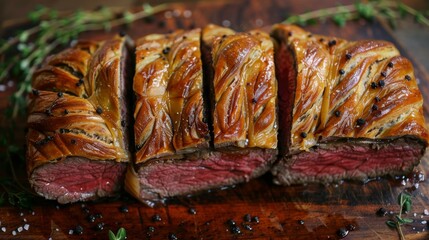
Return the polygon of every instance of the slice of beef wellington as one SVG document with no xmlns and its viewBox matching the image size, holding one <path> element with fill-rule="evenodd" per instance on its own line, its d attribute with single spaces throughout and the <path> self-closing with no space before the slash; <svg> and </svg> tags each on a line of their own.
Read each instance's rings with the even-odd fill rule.
<svg viewBox="0 0 429 240">
<path fill-rule="evenodd" d="M 280 141 L 279 146 L 282 157 L 272 170 L 276 182 L 280 184 L 290 184 L 312 182 L 328 183 L 344 179 L 356 179 L 363 180 L 377 176 L 389 174 L 404 174 L 411 171 L 419 162 L 426 149 L 428 138 L 422 107 L 423 100 L 416 81 L 410 61 L 400 55 L 398 51 L 391 43 L 383 41 L 366 40 L 354 42 L 336 38 L 311 34 L 295 26 L 278 24 L 274 26 L 271 34 L 275 41 L 275 55 L 276 73 L 279 84 L 279 137 Z"/>
<path fill-rule="evenodd" d="M 136 57 L 136 71 L 133 87 L 136 95 L 135 122 L 134 127 L 137 152 L 135 165 L 127 171 L 126 188 L 132 195 L 143 201 L 157 200 L 167 197 L 192 193 L 201 190 L 229 185 L 248 180 L 267 171 L 276 154 L 276 97 L 277 89 L 274 71 L 273 46 L 268 36 L 260 32 L 236 35 L 232 30 L 211 26 L 203 30 L 202 36 L 208 56 L 202 57 L 211 61 L 211 74 L 206 74 L 203 82 L 203 68 L 200 46 L 202 30 L 180 31 L 165 35 L 149 35 L 140 39 L 137 44 Z M 226 32 L 232 36 L 222 37 Z M 206 38 L 210 34 L 210 42 Z"/>
<path fill-rule="evenodd" d="M 30 183 L 37 193 L 48 199 L 54 199 L 61 203 L 65 203 L 95 199 L 101 197 L 114 195 L 121 189 L 129 156 L 127 122 L 127 86 L 132 82 L 127 79 L 133 58 L 129 53 L 132 43 L 127 37 L 117 37 L 103 42 L 81 42 L 47 59 L 43 66 L 34 74 L 32 84 L 34 89 L 30 97 L 28 123 L 29 130 L 27 137 L 27 167 Z"/>
</svg>

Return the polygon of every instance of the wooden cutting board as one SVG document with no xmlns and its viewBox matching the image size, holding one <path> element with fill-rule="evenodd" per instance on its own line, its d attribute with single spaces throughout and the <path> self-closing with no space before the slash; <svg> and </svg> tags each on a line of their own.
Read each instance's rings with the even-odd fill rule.
<svg viewBox="0 0 429 240">
<path fill-rule="evenodd" d="M 398 234 L 384 223 L 394 215 L 377 216 L 376 211 L 382 207 L 389 211 L 398 212 L 397 195 L 412 184 L 401 179 L 384 179 L 374 180 L 367 183 L 345 183 L 327 186 L 315 184 L 304 186 L 283 187 L 272 184 L 269 173 L 261 178 L 223 190 L 214 190 L 193 196 L 181 197 L 168 200 L 166 204 L 151 208 L 134 200 L 126 194 L 119 199 L 95 203 L 60 205 L 52 201 L 38 200 L 32 212 L 11 207 L 0 207 L 0 239 L 89 239 L 107 239 L 109 229 L 116 231 L 120 227 L 125 227 L 129 239 L 169 239 L 168 235 L 173 234 L 179 239 L 340 239 L 336 231 L 351 225 L 356 229 L 349 232 L 346 239 L 399 239 Z M 289 1 L 276 0 L 266 1 L 253 0 L 230 3 L 214 3 L 176 4 L 173 12 L 159 14 L 151 21 L 138 21 L 125 30 L 134 38 L 151 33 L 164 33 L 180 28 L 202 27 L 209 23 L 224 25 L 240 31 L 273 24 L 284 20 L 288 13 L 306 11 L 299 0 Z M 344 28 L 339 28 L 329 23 L 308 27 L 309 31 L 352 39 L 374 38 L 387 40 L 397 43 L 385 26 L 377 22 L 372 23 L 358 22 L 349 24 Z M 413 209 L 406 216 L 416 220 L 402 228 L 408 239 L 429 239 L 428 226 L 425 221 L 429 221 L 429 216 L 424 215 L 424 210 L 429 208 L 429 184 L 422 181 L 417 189 L 413 191 Z M 425 114 L 429 117 L 429 78 L 419 66 L 415 65 L 420 87 L 425 99 Z M 98 32 L 85 34 L 81 38 L 103 39 L 116 33 L 120 29 L 116 29 L 111 33 Z M 240 227 L 241 234 L 233 234 L 231 228 L 226 222 L 231 219 Z M 417 170 L 427 175 L 429 167 L 426 156 Z M 70 231 L 78 225 L 83 227 L 83 235 L 69 235 Z M 243 219 L 246 214 L 259 217 L 259 223 L 254 222 L 248 223 Z M 88 221 L 88 216 L 100 213 L 102 217 L 92 223 Z M 97 223 L 105 223 L 103 231 L 95 230 Z M 29 230 L 18 231 L 24 224 L 29 224 Z M 23 139 L 23 131 L 17 130 L 18 139 Z M 160 215 L 161 221 L 153 221 L 153 215 Z M 329 7 L 329 1 L 322 3 L 318 7 Z M 120 207 L 128 207 L 128 213 L 121 212 Z M 407 52 L 398 45 L 401 52 L 407 56 Z M 155 228 L 154 233 L 149 230 L 150 225 Z M 18 232 L 16 236 L 11 235 L 13 230 Z M 19 170 L 24 175 L 24 170 L 22 166 Z M 185 13 L 189 9 L 192 15 Z M 0 99 L 5 100 L 4 93 Z M 250 226 L 251 230 L 247 228 L 243 224 Z M 1 228 L 6 227 L 6 233 Z M 4 109 L 4 103 L 0 107 Z"/>
</svg>

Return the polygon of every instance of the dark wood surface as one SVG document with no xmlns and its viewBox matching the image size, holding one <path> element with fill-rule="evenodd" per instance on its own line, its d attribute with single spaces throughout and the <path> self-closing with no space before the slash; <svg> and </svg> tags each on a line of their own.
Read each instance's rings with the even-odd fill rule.
<svg viewBox="0 0 429 240">
<path fill-rule="evenodd" d="M 345 239 L 399 239 L 397 232 L 388 228 L 385 223 L 392 215 L 380 217 L 375 214 L 380 207 L 398 213 L 397 197 L 400 192 L 413 185 L 411 180 L 403 182 L 394 178 L 374 180 L 367 183 L 344 183 L 326 186 L 314 184 L 305 186 L 282 187 L 272 184 L 269 173 L 261 178 L 223 190 L 214 190 L 193 196 L 170 199 L 163 205 L 151 208 L 134 200 L 126 194 L 119 198 L 97 202 L 60 205 L 53 201 L 37 200 L 32 210 L 23 210 L 6 206 L 0 208 L 0 239 L 89 239 L 107 239 L 109 229 L 116 231 L 120 226 L 125 228 L 129 239 L 168 239 L 168 234 L 174 234 L 180 239 L 340 239 L 336 231 L 352 224 L 356 229 L 350 232 Z M 186 19 L 182 14 L 178 17 L 166 18 L 164 13 L 158 14 L 152 23 L 140 21 L 125 30 L 134 38 L 150 33 L 163 33 L 179 28 L 201 27 L 209 23 L 222 24 L 226 20 L 230 21 L 231 27 L 237 30 L 247 30 L 257 27 L 261 24 L 265 26 L 284 20 L 287 14 L 294 12 L 302 12 L 309 8 L 298 1 L 258 1 L 254 0 L 229 3 L 202 2 L 183 5 L 178 3 L 174 8 L 180 12 L 191 10 L 193 15 Z M 403 54 L 414 60 L 407 50 L 382 23 L 357 22 L 350 24 L 345 28 L 338 28 L 329 23 L 308 27 L 310 31 L 352 39 L 374 38 L 387 40 L 395 42 Z M 424 221 L 429 221 L 429 216 L 424 215 L 424 209 L 429 210 L 429 184 L 424 181 L 413 192 L 413 209 L 406 217 L 414 218 L 415 222 L 404 226 L 403 230 L 408 239 L 429 239 L 428 226 Z M 421 90 L 425 98 L 425 115 L 429 117 L 429 78 L 421 63 L 414 61 Z M 243 226 L 245 214 L 259 217 L 259 223 L 248 223 L 253 231 L 248 230 Z M 0 92 L 0 109 L 6 108 L 8 95 L 14 90 L 12 86 L 5 92 Z M 111 33 L 90 33 L 81 37 L 102 39 L 120 30 L 116 29 Z M 234 220 L 241 230 L 241 234 L 233 234 L 226 222 L 230 219 Z M 427 175 L 429 168 L 426 156 L 416 171 Z M 312 1 L 318 8 L 332 6 L 333 1 Z M 79 225 L 84 229 L 82 235 L 70 235 L 69 231 Z M 103 216 L 91 224 L 87 219 L 89 215 L 99 213 Z M 29 223 L 29 230 L 20 232 L 13 236 L 12 231 Z M 19 127 L 15 131 L 17 139 L 23 139 L 23 130 Z M 101 222 L 105 223 L 103 231 L 95 230 L 96 225 Z M 161 221 L 155 222 L 151 219 L 157 214 L 161 217 Z M 127 206 L 128 212 L 123 214 L 120 210 L 121 206 Z M 148 226 L 155 226 L 155 232 L 149 233 Z M 24 170 L 21 165 L 19 175 L 23 176 Z M 189 213 L 191 208 L 195 209 L 196 214 Z M 6 227 L 6 232 L 2 232 L 2 227 Z"/>
</svg>

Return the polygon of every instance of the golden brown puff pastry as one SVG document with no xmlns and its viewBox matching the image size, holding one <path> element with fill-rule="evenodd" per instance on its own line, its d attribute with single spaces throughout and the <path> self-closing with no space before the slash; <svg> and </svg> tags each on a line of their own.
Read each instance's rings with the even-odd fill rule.
<svg viewBox="0 0 429 240">
<path fill-rule="evenodd" d="M 74 186 L 69 185 L 61 180 L 55 180 L 46 169 L 61 168 L 70 163 L 72 159 L 102 161 L 129 162 L 128 137 L 125 127 L 127 121 L 126 104 L 126 84 L 125 75 L 127 60 L 127 50 L 132 42 L 124 36 L 98 43 L 88 42 L 81 42 L 70 48 L 48 58 L 43 66 L 34 74 L 32 84 L 34 88 L 33 93 L 30 97 L 28 123 L 29 131 L 27 137 L 27 169 L 30 177 L 30 181 L 38 193 L 50 199 L 56 199 L 63 203 L 81 200 L 92 199 L 98 196 L 110 195 L 120 187 L 120 182 L 124 175 L 125 165 L 116 167 L 108 163 L 119 172 L 114 174 L 117 178 L 111 179 L 112 188 L 96 186 L 96 182 L 102 179 L 102 166 L 97 166 L 101 172 L 92 174 L 101 179 L 85 179 L 89 182 L 93 181 L 95 185 L 91 188 L 71 191 Z M 60 188 L 70 190 L 65 192 L 57 193 L 48 186 L 56 185 Z M 72 174 L 92 175 L 91 171 L 76 173 L 73 169 Z M 74 185 L 80 185 L 79 181 Z"/>
<path fill-rule="evenodd" d="M 277 155 L 276 144 L 276 85 L 273 61 L 273 46 L 267 33 L 255 31 L 245 34 L 237 34 L 230 29 L 209 25 L 201 33 L 199 29 L 185 32 L 177 31 L 167 35 L 149 35 L 139 40 L 136 57 L 137 64 L 134 85 L 137 101 L 135 113 L 135 134 L 137 149 L 136 165 L 130 166 L 127 172 L 125 186 L 126 190 L 140 200 L 146 202 L 173 196 L 188 194 L 207 189 L 245 182 L 266 172 Z M 242 147 L 216 149 L 219 138 L 227 145 L 239 142 Z M 248 65 L 244 67 L 242 61 L 247 61 Z M 206 66 L 217 66 L 212 69 Z M 200 48 L 200 38 L 203 43 Z"/>
<path fill-rule="evenodd" d="M 209 144 L 209 135 L 208 126 L 204 118 L 203 85 L 200 46 L 200 28 L 189 31 L 180 30 L 168 35 L 154 34 L 146 36 L 138 40 L 136 52 L 136 73 L 134 79 L 133 88 L 137 97 L 134 115 L 135 121 L 134 128 L 137 151 L 136 163 L 144 162 L 150 159 L 171 156 L 177 154 L 193 152 L 200 148 L 207 148 Z"/>
<path fill-rule="evenodd" d="M 374 138 L 383 138 L 392 137 L 404 134 L 417 136 L 426 141 L 428 137 L 422 112 L 423 99 L 416 83 L 411 62 L 400 55 L 398 51 L 390 42 L 371 40 L 364 40 L 351 42 L 336 38 L 329 38 L 325 36 L 313 35 L 297 27 L 288 25 L 275 25 L 273 35 L 281 38 L 293 53 L 296 64 L 296 89 L 294 103 L 290 151 L 301 150 L 306 150 L 315 145 L 318 140 L 330 137 Z M 405 131 L 398 128 L 401 124 L 409 126 Z M 305 138 L 301 137 L 302 133 L 306 134 Z"/>
<path fill-rule="evenodd" d="M 261 31 L 252 31 L 248 33 L 238 33 L 234 34 L 231 30 L 211 25 L 203 31 L 203 37 L 205 44 L 211 47 L 213 74 L 212 92 L 213 96 L 213 130 L 215 147 L 232 145 L 240 147 L 255 147 L 273 149 L 277 147 L 276 112 L 277 84 L 275 79 L 273 53 L 273 45 L 268 35 Z"/>
<path fill-rule="evenodd" d="M 362 179 L 387 174 L 402 174 L 411 170 L 419 161 L 427 145 L 428 135 L 423 115 L 423 100 L 416 81 L 410 61 L 400 55 L 397 49 L 390 42 L 373 40 L 347 41 L 342 39 L 311 34 L 296 26 L 279 24 L 274 26 L 271 34 L 276 41 L 276 73 L 279 80 L 280 137 L 283 141 L 279 146 L 284 157 L 272 170 L 278 183 L 288 184 L 315 181 L 331 182 L 345 178 Z"/>
</svg>

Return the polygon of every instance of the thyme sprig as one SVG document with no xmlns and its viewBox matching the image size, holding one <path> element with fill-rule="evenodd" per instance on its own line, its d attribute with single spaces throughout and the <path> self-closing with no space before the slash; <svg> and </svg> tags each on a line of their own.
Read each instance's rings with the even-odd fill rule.
<svg viewBox="0 0 429 240">
<path fill-rule="evenodd" d="M 372 0 L 367 1 L 358 1 L 354 4 L 348 5 L 342 5 L 335 7 L 327 8 L 313 11 L 298 15 L 294 15 L 287 18 L 283 23 L 294 24 L 304 26 L 313 24 L 319 21 L 323 21 L 330 19 L 336 24 L 341 27 L 346 25 L 347 21 L 362 19 L 370 21 L 377 17 L 383 18 L 388 21 L 392 28 L 395 28 L 397 24 L 397 20 L 406 16 L 406 15 L 410 15 L 414 17 L 415 21 L 425 26 L 429 26 L 429 20 L 424 13 L 417 10 L 397 0 Z"/>
<path fill-rule="evenodd" d="M 115 27 L 128 24 L 143 18 L 149 17 L 159 12 L 166 10 L 168 6 L 164 4 L 153 6 L 146 4 L 139 11 L 133 12 L 126 10 L 117 10 L 116 8 L 102 7 L 97 10 L 89 11 L 79 11 L 69 14 L 61 14 L 55 10 L 40 6 L 36 10 L 29 13 L 28 17 L 32 23 L 33 27 L 21 31 L 9 39 L 0 39 L 0 83 L 8 78 L 18 79 L 18 88 L 11 97 L 12 106 L 9 110 L 9 116 L 16 117 L 19 112 L 24 112 L 26 104 L 24 96 L 31 90 L 31 78 L 36 69 L 51 52 L 58 47 L 68 44 L 79 36 L 83 32 L 98 30 L 102 30 L 109 31 Z"/>
<path fill-rule="evenodd" d="M 395 215 L 395 220 L 390 220 L 386 221 L 386 223 L 389 227 L 397 230 L 401 240 L 405 240 L 405 236 L 403 234 L 401 226 L 404 224 L 411 223 L 413 222 L 413 220 L 408 218 L 403 218 L 402 215 L 403 211 L 408 212 L 411 210 L 412 202 L 410 193 L 403 192 L 402 191 L 398 197 L 398 203 L 400 207 L 398 215 Z"/>
<path fill-rule="evenodd" d="M 128 237 L 126 235 L 126 231 L 125 229 L 121 227 L 116 234 L 116 236 L 110 229 L 108 233 L 109 239 L 110 240 L 124 240 Z"/>
</svg>

